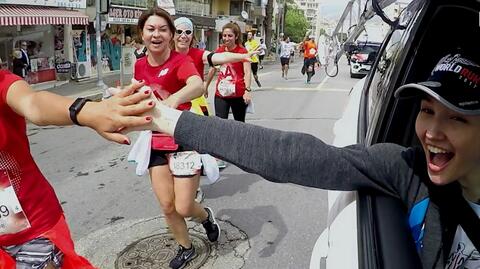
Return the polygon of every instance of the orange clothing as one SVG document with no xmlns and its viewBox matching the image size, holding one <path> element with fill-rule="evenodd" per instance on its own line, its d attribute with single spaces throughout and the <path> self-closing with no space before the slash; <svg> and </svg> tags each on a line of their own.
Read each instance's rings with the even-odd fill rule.
<svg viewBox="0 0 480 269">
<path fill-rule="evenodd" d="M 303 45 L 304 51 L 304 58 L 308 58 L 308 59 L 316 57 L 317 51 L 317 47 L 314 41 L 312 40 L 307 40 L 309 41 L 305 41 Z"/>
</svg>

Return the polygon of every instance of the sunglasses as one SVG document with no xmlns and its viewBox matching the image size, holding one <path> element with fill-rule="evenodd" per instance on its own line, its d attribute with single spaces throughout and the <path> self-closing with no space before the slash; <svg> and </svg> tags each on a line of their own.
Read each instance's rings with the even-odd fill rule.
<svg viewBox="0 0 480 269">
<path fill-rule="evenodd" d="M 188 36 L 192 34 L 192 30 L 186 30 L 176 29 L 176 34 L 181 35 L 184 33 Z"/>
</svg>

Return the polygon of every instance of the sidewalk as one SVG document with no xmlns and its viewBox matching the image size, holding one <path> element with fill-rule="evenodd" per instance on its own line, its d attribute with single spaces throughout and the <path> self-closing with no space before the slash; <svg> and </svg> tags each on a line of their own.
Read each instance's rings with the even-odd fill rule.
<svg viewBox="0 0 480 269">
<path fill-rule="evenodd" d="M 78 81 L 73 80 L 67 81 L 57 81 L 32 85 L 35 90 L 45 90 L 64 96 L 68 96 L 73 98 L 80 97 L 85 97 L 94 100 L 100 100 L 103 95 L 103 90 L 97 86 L 97 77 L 96 76 L 85 79 L 82 79 Z M 114 87 L 119 85 L 120 77 L 120 71 L 113 71 L 103 75 L 103 80 L 107 87 Z M 124 85 L 129 85 L 133 74 L 125 74 L 123 79 Z"/>
</svg>

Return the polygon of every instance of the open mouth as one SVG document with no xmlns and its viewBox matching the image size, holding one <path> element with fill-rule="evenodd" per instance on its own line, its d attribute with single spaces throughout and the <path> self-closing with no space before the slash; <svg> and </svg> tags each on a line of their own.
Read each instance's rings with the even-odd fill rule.
<svg viewBox="0 0 480 269">
<path fill-rule="evenodd" d="M 162 44 L 164 42 L 160 41 L 151 41 L 151 44 L 157 46 Z"/>
<path fill-rule="evenodd" d="M 454 153 L 441 148 L 429 145 L 427 145 L 428 153 L 429 151 L 428 158 L 428 165 L 429 169 L 435 172 L 438 172 L 445 168 L 448 164 L 450 160 L 454 157 Z"/>
</svg>

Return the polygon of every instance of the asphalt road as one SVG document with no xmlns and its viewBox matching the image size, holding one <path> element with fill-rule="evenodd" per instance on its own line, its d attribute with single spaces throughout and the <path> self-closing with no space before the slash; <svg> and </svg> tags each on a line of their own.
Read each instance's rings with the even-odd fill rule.
<svg viewBox="0 0 480 269">
<path fill-rule="evenodd" d="M 137 177 L 134 172 L 134 165 L 125 161 L 130 147 L 109 143 L 88 129 L 76 127 L 38 127 L 29 124 L 28 133 L 34 158 L 55 189 L 64 209 L 75 241 L 96 231 L 125 221 L 153 217 L 161 214 L 158 204 L 151 189 L 148 177 Z M 248 235 L 251 248 L 245 260 L 244 268 L 308 268 L 312 249 L 317 238 L 325 227 L 327 204 L 326 191 L 288 184 L 271 183 L 256 175 L 247 173 L 230 164 L 221 174 L 221 180 L 214 185 L 202 186 L 206 196 L 203 203 L 213 208 L 218 218 L 230 222 Z M 342 61 L 338 77 L 326 79 L 323 70 L 318 70 L 311 84 L 306 84 L 300 70 L 302 60 L 297 57 L 291 67 L 288 81 L 281 78 L 279 64 L 270 64 L 258 72 L 263 88 L 254 87 L 255 114 L 247 115 L 248 123 L 276 129 L 309 133 L 330 144 L 333 139 L 332 127 L 335 121 L 340 117 L 347 100 L 349 91 L 357 80 L 349 78 L 347 65 Z"/>
</svg>

